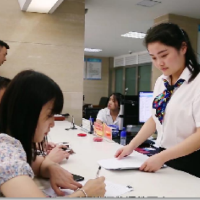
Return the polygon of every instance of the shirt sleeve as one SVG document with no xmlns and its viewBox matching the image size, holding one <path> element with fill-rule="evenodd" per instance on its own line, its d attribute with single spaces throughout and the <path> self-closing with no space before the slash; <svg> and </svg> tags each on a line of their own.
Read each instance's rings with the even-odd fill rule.
<svg viewBox="0 0 200 200">
<path fill-rule="evenodd" d="M 104 110 L 102 109 L 98 112 L 96 120 L 97 119 L 101 121 L 104 122 Z"/>
<path fill-rule="evenodd" d="M 0 185 L 13 178 L 22 175 L 26 175 L 32 178 L 34 177 L 34 174 L 31 167 L 30 166 L 27 162 L 26 159 L 26 154 L 22 147 L 22 146 L 19 141 L 5 134 L 0 134 L 0 160 Z"/>
<path fill-rule="evenodd" d="M 200 95 L 198 95 L 193 102 L 193 115 L 196 127 L 200 127 Z"/>
</svg>

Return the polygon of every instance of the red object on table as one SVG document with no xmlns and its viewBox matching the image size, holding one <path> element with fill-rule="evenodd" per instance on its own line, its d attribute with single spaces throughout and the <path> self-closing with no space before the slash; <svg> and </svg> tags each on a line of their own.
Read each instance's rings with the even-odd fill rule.
<svg viewBox="0 0 200 200">
<path fill-rule="evenodd" d="M 103 140 L 104 139 L 99 137 L 95 137 L 94 136 L 93 141 L 98 142 L 102 142 Z"/>
<path fill-rule="evenodd" d="M 64 121 L 65 119 L 65 117 L 63 116 L 54 116 L 54 120 L 57 121 Z"/>
<path fill-rule="evenodd" d="M 80 133 L 76 135 L 80 136 L 78 137 L 84 137 L 88 135 L 84 133 Z"/>
</svg>

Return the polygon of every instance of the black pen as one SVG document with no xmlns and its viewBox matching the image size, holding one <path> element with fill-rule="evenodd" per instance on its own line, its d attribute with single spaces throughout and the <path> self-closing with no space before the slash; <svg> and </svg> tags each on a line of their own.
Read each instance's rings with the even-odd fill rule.
<svg viewBox="0 0 200 200">
<path fill-rule="evenodd" d="M 99 177 L 100 169 L 101 171 L 101 166 L 99 166 L 96 176 L 97 179 Z"/>
</svg>

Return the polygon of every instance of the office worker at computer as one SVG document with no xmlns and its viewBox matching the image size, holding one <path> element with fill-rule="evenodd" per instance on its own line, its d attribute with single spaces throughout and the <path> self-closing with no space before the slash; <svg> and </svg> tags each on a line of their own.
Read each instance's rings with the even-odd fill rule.
<svg viewBox="0 0 200 200">
<path fill-rule="evenodd" d="M 109 98 L 108 104 L 106 108 L 100 110 L 97 115 L 96 122 L 99 123 L 106 123 L 108 125 L 115 125 L 119 126 L 119 122 L 120 118 L 119 117 L 120 105 L 120 101 L 123 96 L 122 94 L 118 93 L 112 93 Z"/>
<path fill-rule="evenodd" d="M 46 197 L 39 189 L 32 179 L 36 175 L 46 178 L 49 178 L 52 187 L 58 195 L 65 195 L 59 188 L 69 188 L 73 190 L 81 189 L 68 196 L 71 197 L 104 196 L 105 192 L 105 186 L 104 182 L 105 178 L 101 177 L 93 180 L 90 180 L 83 186 L 79 183 L 73 180 L 73 175 L 54 162 L 47 155 L 46 157 L 36 156 L 36 148 L 35 143 L 43 141 L 43 139 L 54 125 L 54 114 L 57 114 L 61 112 L 63 105 L 63 95 L 61 90 L 57 84 L 51 79 L 45 75 L 31 70 L 27 70 L 16 75 L 9 85 L 2 99 L 0 110 L 0 173 L 0 195 L 2 192 L 5 197 Z"/>
<path fill-rule="evenodd" d="M 200 82 L 199 65 L 187 34 L 185 31 L 175 24 L 167 23 L 163 23 L 148 30 L 147 35 L 144 41 L 155 67 L 162 71 L 163 75 L 158 78 L 155 84 L 154 91 L 154 99 L 153 103 L 152 116 L 143 126 L 131 143 L 117 151 L 115 155 L 119 159 L 129 154 L 157 130 L 158 134 L 156 143 L 159 146 L 158 153 L 150 157 L 140 168 L 141 171 L 154 172 L 160 169 L 164 163 L 173 168 L 187 172 L 200 178 L 200 164 L 199 160 L 200 156 L 200 87 Z"/>
</svg>

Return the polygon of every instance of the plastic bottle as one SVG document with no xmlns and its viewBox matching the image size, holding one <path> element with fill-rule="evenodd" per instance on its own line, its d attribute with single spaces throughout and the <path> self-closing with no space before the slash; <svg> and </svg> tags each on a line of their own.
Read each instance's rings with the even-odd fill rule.
<svg viewBox="0 0 200 200">
<path fill-rule="evenodd" d="M 117 125 L 109 125 L 107 126 L 111 127 L 112 131 L 112 137 L 113 139 L 118 138 L 119 138 L 119 129 Z"/>
<path fill-rule="evenodd" d="M 124 146 L 126 145 L 126 140 L 127 134 L 125 129 L 124 128 L 121 132 L 120 137 L 120 144 Z"/>
<path fill-rule="evenodd" d="M 89 121 L 90 119 L 90 129 L 89 133 L 92 134 L 94 130 L 93 127 L 94 117 L 93 119 L 90 115 Z"/>
</svg>

